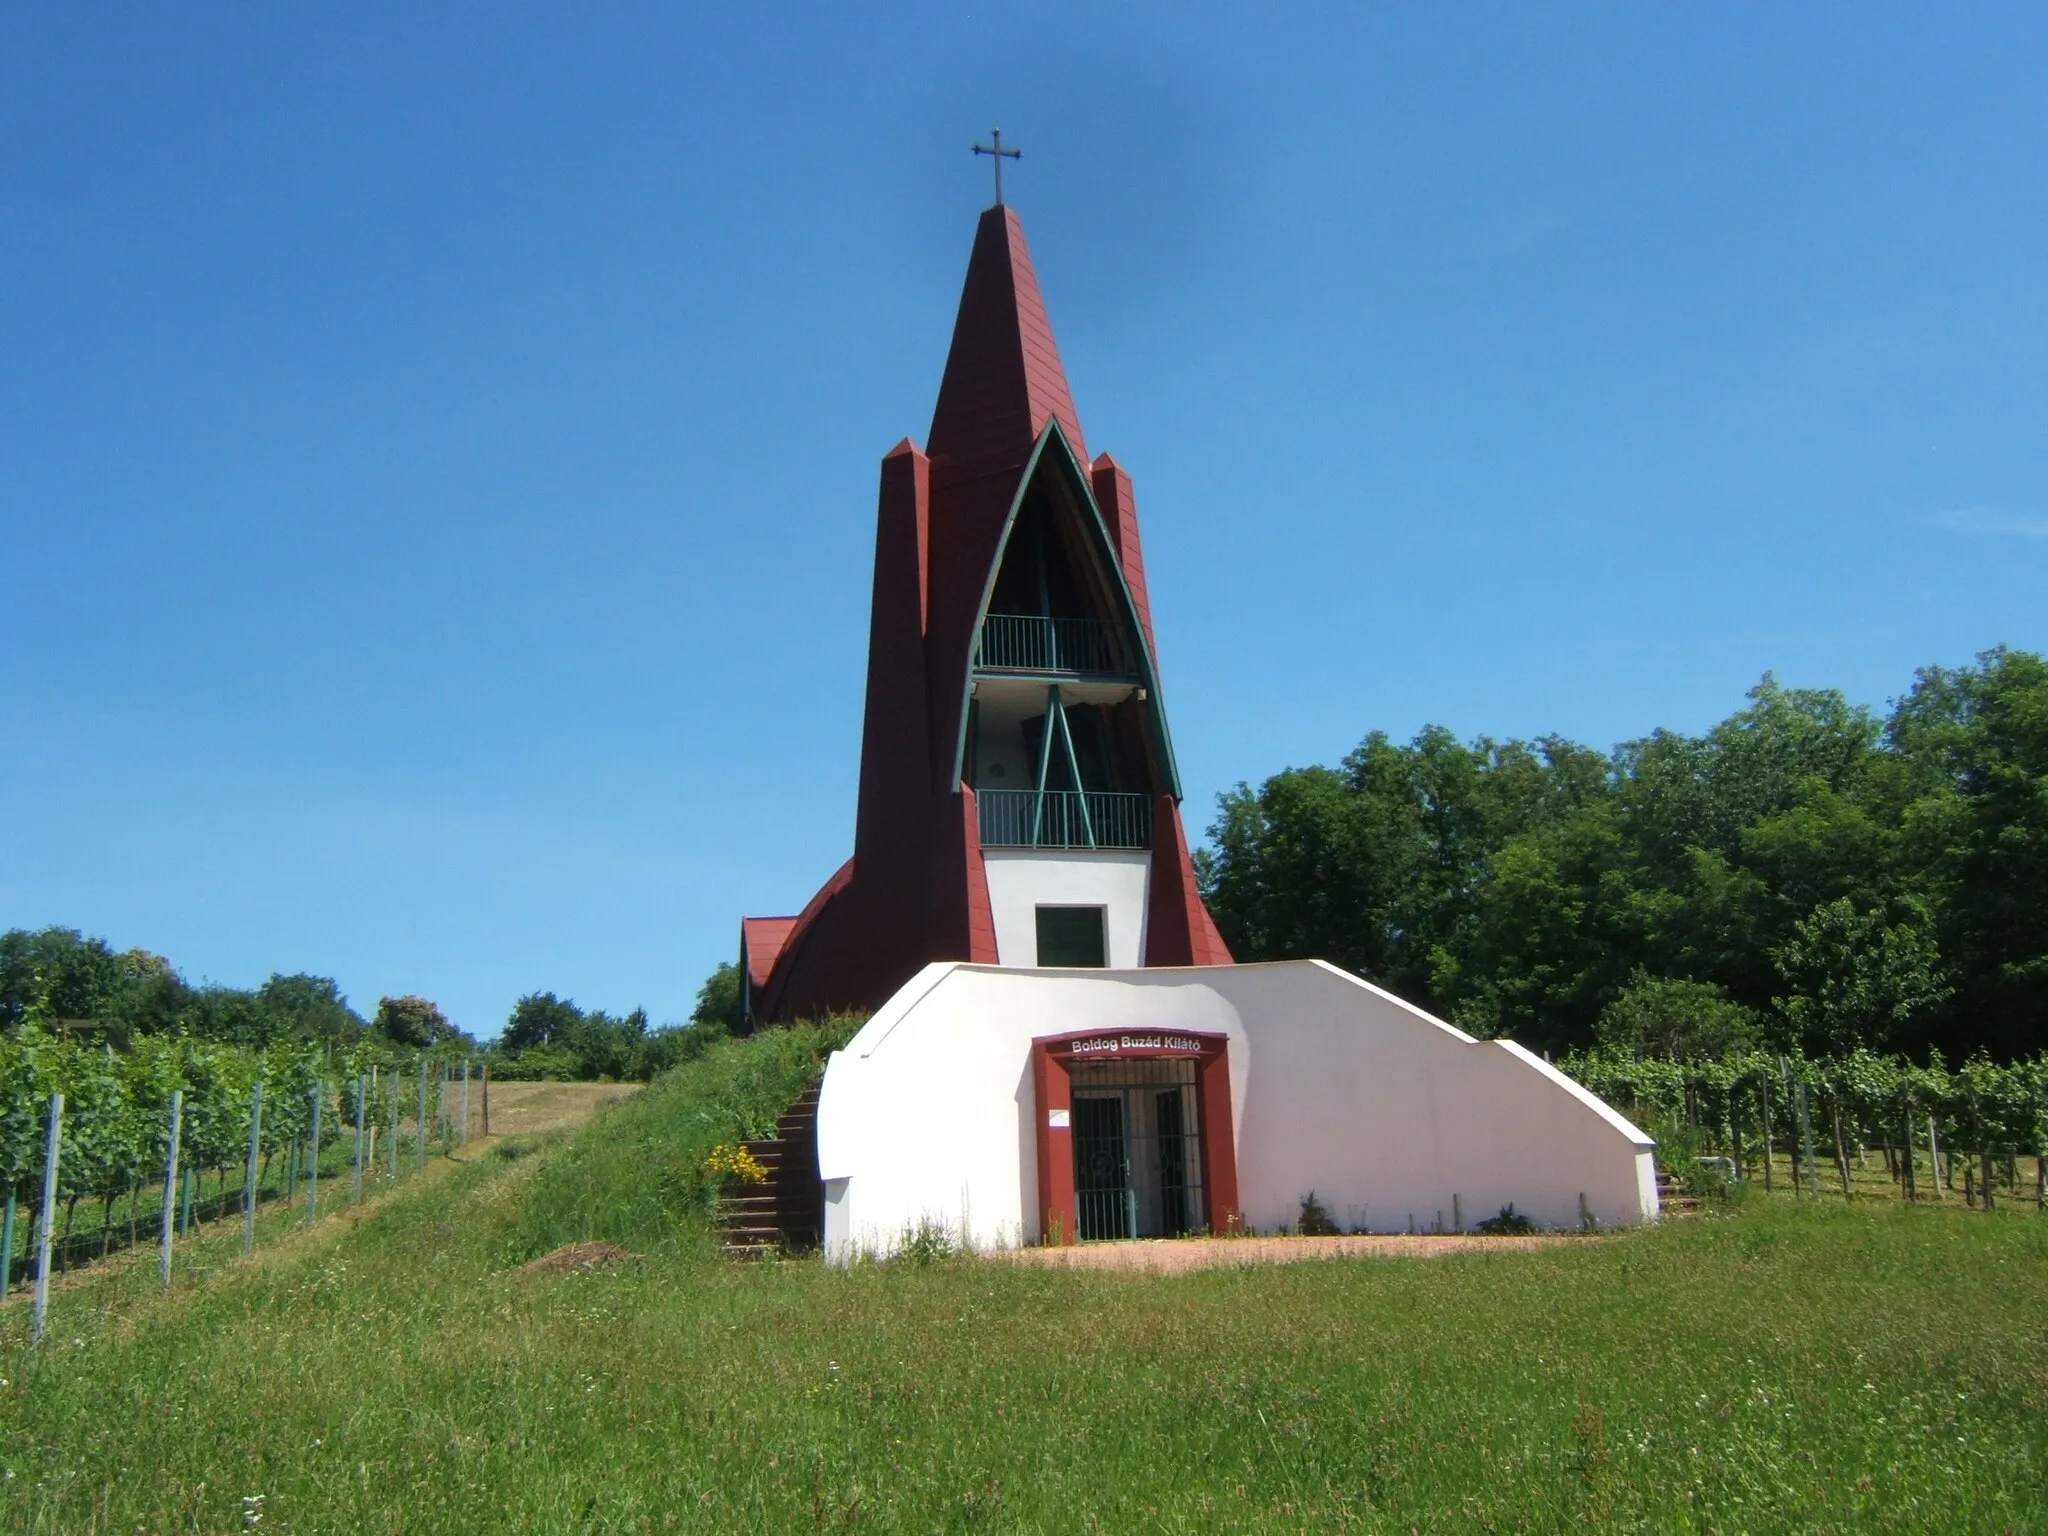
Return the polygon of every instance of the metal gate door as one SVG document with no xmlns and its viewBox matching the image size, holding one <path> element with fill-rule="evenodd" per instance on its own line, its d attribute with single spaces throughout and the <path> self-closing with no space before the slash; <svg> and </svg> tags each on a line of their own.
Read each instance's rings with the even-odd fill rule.
<svg viewBox="0 0 2048 1536">
<path fill-rule="evenodd" d="M 1083 1240 L 1122 1238 L 1133 1235 L 1129 1180 L 1130 1168 L 1123 1098 L 1119 1096 L 1077 1098 L 1072 1105 L 1075 1163 L 1077 1236 Z"/>
<path fill-rule="evenodd" d="M 1071 1070 L 1077 1236 L 1081 1240 L 1177 1236 L 1204 1229 L 1206 1206 L 1202 1187 L 1199 1117 L 1196 1111 L 1196 1063 L 1192 1060 L 1168 1059 L 1078 1064 Z"/>
</svg>

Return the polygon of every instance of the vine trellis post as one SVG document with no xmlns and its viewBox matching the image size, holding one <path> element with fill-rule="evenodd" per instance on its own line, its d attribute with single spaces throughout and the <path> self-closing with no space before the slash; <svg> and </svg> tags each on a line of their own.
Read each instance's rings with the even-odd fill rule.
<svg viewBox="0 0 2048 1536">
<path fill-rule="evenodd" d="M 184 1093 L 180 1088 L 173 1090 L 160 1222 L 160 1268 L 162 1285 L 167 1290 L 171 1284 L 172 1251 L 180 1156 Z"/>
<path fill-rule="evenodd" d="M 354 1138 L 351 1204 L 361 1203 L 365 1161 L 365 1125 L 368 1079 L 359 1071 L 354 1102 Z"/>
<path fill-rule="evenodd" d="M 306 1222 L 309 1227 L 317 1222 L 318 1171 L 322 1086 L 317 1080 L 310 1093 L 310 1147 L 308 1157 L 308 1185 L 309 1195 Z"/>
<path fill-rule="evenodd" d="M 38 1255 L 32 1311 L 31 1342 L 39 1342 L 43 1335 L 48 1303 L 52 1226 L 58 1183 L 58 1172 L 64 1099 L 62 1092 L 54 1092 L 50 1095 L 42 1193 L 39 1212 Z"/>
<path fill-rule="evenodd" d="M 254 1233 L 257 1197 L 258 1162 L 262 1113 L 262 1082 L 259 1074 L 252 1088 L 250 1120 L 250 1134 L 246 1167 L 244 1195 L 244 1254 L 252 1253 L 254 1248 Z"/>
</svg>

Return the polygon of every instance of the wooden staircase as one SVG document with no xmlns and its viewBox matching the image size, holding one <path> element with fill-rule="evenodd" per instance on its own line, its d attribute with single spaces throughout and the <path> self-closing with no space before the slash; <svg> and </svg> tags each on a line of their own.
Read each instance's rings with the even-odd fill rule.
<svg viewBox="0 0 2048 1536">
<path fill-rule="evenodd" d="M 765 1184 L 729 1182 L 717 1201 L 716 1218 L 727 1256 L 762 1257 L 817 1248 L 822 1239 L 823 1193 L 818 1171 L 816 1125 L 819 1084 L 813 1084 L 796 1097 L 779 1117 L 773 1138 L 743 1142 L 744 1149 L 768 1172 Z"/>
<path fill-rule="evenodd" d="M 1660 1217 L 1670 1218 L 1694 1214 L 1700 1209 L 1700 1202 L 1676 1175 L 1660 1167 L 1657 1173 L 1657 1185 Z"/>
</svg>

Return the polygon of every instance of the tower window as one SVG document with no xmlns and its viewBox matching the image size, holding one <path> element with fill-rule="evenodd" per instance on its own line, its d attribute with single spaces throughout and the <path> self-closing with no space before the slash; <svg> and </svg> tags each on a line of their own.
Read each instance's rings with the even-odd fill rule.
<svg viewBox="0 0 2048 1536">
<path fill-rule="evenodd" d="M 1101 968 L 1106 967 L 1106 910 L 1099 906 L 1037 906 L 1036 914 L 1037 965 L 1044 967 L 1078 967 Z"/>
</svg>

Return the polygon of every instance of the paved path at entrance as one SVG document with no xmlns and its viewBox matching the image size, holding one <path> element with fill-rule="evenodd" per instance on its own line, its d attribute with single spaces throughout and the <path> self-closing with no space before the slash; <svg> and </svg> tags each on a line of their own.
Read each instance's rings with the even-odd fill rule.
<svg viewBox="0 0 2048 1536">
<path fill-rule="evenodd" d="M 1435 1257 L 1464 1252 L 1518 1252 L 1588 1240 L 1560 1234 L 1502 1236 L 1394 1234 L 1310 1237 L 1198 1238 L 1094 1243 L 1063 1247 L 1037 1247 L 991 1251 L 980 1256 L 991 1260 L 1032 1265 L 1165 1274 L 1219 1267 L 1261 1265 L 1357 1257 Z"/>
</svg>

